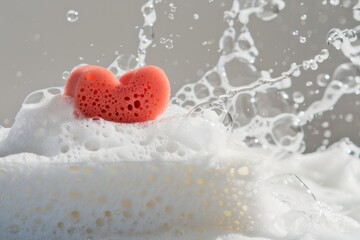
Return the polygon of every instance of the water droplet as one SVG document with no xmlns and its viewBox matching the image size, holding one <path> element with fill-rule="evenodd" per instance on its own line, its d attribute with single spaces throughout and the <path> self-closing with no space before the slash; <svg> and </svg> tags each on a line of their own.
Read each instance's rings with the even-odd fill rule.
<svg viewBox="0 0 360 240">
<path fill-rule="evenodd" d="M 293 63 L 291 64 L 292 76 L 297 77 L 299 77 L 301 74 L 301 70 L 297 65 L 296 63 Z"/>
<path fill-rule="evenodd" d="M 169 5 L 171 13 L 172 12 L 176 12 L 176 8 L 178 8 L 173 4 L 175 3 L 170 3 Z"/>
<path fill-rule="evenodd" d="M 297 36 L 299 33 L 299 31 L 297 30 L 293 31 L 292 34 L 293 36 Z"/>
<path fill-rule="evenodd" d="M 70 10 L 68 11 L 66 17 L 67 15 L 67 20 L 70 22 L 76 22 L 79 18 L 79 13 L 77 11 L 73 10 Z"/>
<path fill-rule="evenodd" d="M 304 14 L 299 18 L 303 21 L 305 21 L 307 19 L 307 15 L 305 14 Z"/>
<path fill-rule="evenodd" d="M 167 39 L 165 42 L 165 47 L 168 49 L 172 49 L 174 47 L 173 42 L 171 39 Z"/>
<path fill-rule="evenodd" d="M 334 6 L 338 6 L 340 4 L 340 0 L 330 0 L 330 4 Z"/>
<path fill-rule="evenodd" d="M 65 80 L 65 81 L 69 78 L 70 74 L 68 71 L 64 71 L 62 75 L 63 80 Z"/>
<path fill-rule="evenodd" d="M 312 70 L 317 70 L 318 69 L 318 65 L 317 61 L 316 61 L 313 59 L 312 59 L 308 61 L 309 65 L 309 68 Z"/>
<path fill-rule="evenodd" d="M 300 43 L 306 43 L 307 40 L 306 37 L 301 36 L 299 39 L 300 41 Z"/>
<path fill-rule="evenodd" d="M 275 0 L 277 1 L 270 0 L 267 0 L 263 1 L 258 1 L 259 6 L 260 5 L 264 5 L 262 7 L 262 11 L 255 15 L 264 21 L 269 21 L 273 19 L 278 16 L 279 12 L 285 8 L 285 2 L 282 0 Z"/>
<path fill-rule="evenodd" d="M 345 121 L 348 122 L 352 122 L 354 118 L 353 115 L 354 114 L 347 114 L 345 117 Z"/>
<path fill-rule="evenodd" d="M 330 80 L 330 76 L 327 74 L 319 74 L 317 77 L 316 81 L 318 86 L 322 87 L 326 87 L 329 84 Z"/>
<path fill-rule="evenodd" d="M 313 86 L 313 82 L 312 81 L 308 81 L 307 83 L 306 81 L 306 86 L 309 87 Z"/>
<path fill-rule="evenodd" d="M 198 20 L 199 18 L 199 14 L 195 13 L 193 16 L 194 21 L 195 20 Z"/>
<path fill-rule="evenodd" d="M 326 138 L 330 138 L 332 133 L 331 132 L 330 130 L 326 130 L 324 133 L 324 137 Z"/>
<path fill-rule="evenodd" d="M 320 54 L 318 55 L 324 60 L 325 60 L 329 58 L 329 51 L 326 49 L 322 49 Z"/>
<path fill-rule="evenodd" d="M 325 122 L 327 121 L 324 122 L 321 124 L 323 128 L 328 128 L 329 126 L 329 122 Z"/>
<path fill-rule="evenodd" d="M 304 61 L 303 61 L 302 65 L 304 70 L 308 70 L 310 67 L 310 62 L 306 60 Z"/>
<path fill-rule="evenodd" d="M 174 20 L 175 19 L 174 14 L 170 13 L 168 15 L 169 19 Z"/>
<path fill-rule="evenodd" d="M 337 50 L 341 49 L 344 39 L 343 35 L 340 29 L 334 28 L 330 30 L 327 35 L 327 43 L 333 45 Z"/>
<path fill-rule="evenodd" d="M 351 42 L 355 42 L 357 39 L 358 38 L 357 31 L 353 29 L 352 29 L 345 31 L 344 36 L 344 37 Z"/>
<path fill-rule="evenodd" d="M 299 104 L 304 102 L 305 98 L 303 94 L 304 93 L 299 92 L 301 91 L 297 91 L 293 93 L 292 97 L 294 101 L 294 102 Z"/>
<path fill-rule="evenodd" d="M 338 81 L 347 86 L 347 93 L 352 93 L 359 89 L 360 85 L 360 66 L 352 63 L 344 63 L 337 67 L 333 75 L 333 79 Z"/>
</svg>

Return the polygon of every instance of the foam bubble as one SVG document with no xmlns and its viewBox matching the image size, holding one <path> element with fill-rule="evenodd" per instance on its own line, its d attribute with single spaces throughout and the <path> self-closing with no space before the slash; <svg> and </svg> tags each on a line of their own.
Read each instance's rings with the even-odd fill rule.
<svg viewBox="0 0 360 240">
<path fill-rule="evenodd" d="M 51 95 L 39 103 L 25 104 L 18 114 L 15 123 L 0 143 L 0 186 L 2 190 L 1 199 L 0 236 L 7 239 L 32 237 L 37 238 L 52 237 L 62 239 L 87 237 L 140 239 L 145 236 L 149 239 L 193 239 L 198 237 L 204 239 L 249 239 L 245 235 L 262 236 L 301 236 L 305 231 L 321 237 L 309 224 L 308 220 L 316 226 L 330 226 L 338 232 L 349 232 L 360 226 L 357 222 L 337 212 L 330 206 L 318 205 L 324 201 L 334 206 L 341 205 L 355 220 L 360 220 L 360 214 L 353 205 L 344 205 L 341 198 L 333 198 L 326 195 L 330 188 L 334 195 L 344 191 L 355 200 L 360 194 L 356 189 L 360 182 L 360 163 L 353 157 L 336 147 L 332 150 L 344 153 L 345 166 L 334 158 L 319 155 L 307 156 L 295 155 L 285 163 L 270 152 L 259 149 L 248 149 L 239 139 L 237 133 L 227 132 L 223 125 L 195 116 L 190 117 L 185 109 L 172 105 L 158 121 L 140 124 L 124 124 L 109 122 L 99 119 L 83 119 L 75 115 L 72 100 L 61 95 Z M 317 174 L 311 174 L 318 169 L 330 173 L 320 175 L 329 177 L 319 181 Z M 284 183 L 291 181 L 296 191 L 284 190 Z M 313 190 L 318 199 L 314 201 L 309 194 L 310 189 L 304 186 L 304 182 Z M 344 176 L 343 181 L 335 183 L 330 175 Z M 312 159 L 326 159 L 328 168 L 324 169 L 321 162 Z M 313 216 L 327 219 L 326 223 L 316 220 Z M 288 221 L 298 225 L 283 225 Z M 278 204 L 276 211 L 272 210 L 274 204 Z M 330 150 L 326 155 L 333 156 Z M 306 202 L 299 204 L 301 198 Z M 352 187 L 347 184 L 354 181 Z"/>
<path fill-rule="evenodd" d="M 171 226 L 178 225 L 184 228 L 205 228 L 216 225 L 221 233 L 230 227 L 235 229 L 235 222 L 247 223 L 240 214 L 237 203 L 241 197 L 243 204 L 250 200 L 237 194 L 244 191 L 249 182 L 239 179 L 250 179 L 246 174 L 239 178 L 231 174 L 230 167 L 239 168 L 248 165 L 248 159 L 233 162 L 231 154 L 225 157 L 218 155 L 218 149 L 225 146 L 227 135 L 222 126 L 217 125 L 202 118 L 190 118 L 186 116 L 184 110 L 174 106 L 157 123 L 137 124 L 120 124 L 101 120 L 83 119 L 75 117 L 71 99 L 61 96 L 55 96 L 35 104 L 25 104 L 19 113 L 9 134 L 0 144 L 2 174 L 0 182 L 3 190 L 0 222 L 1 236 L 6 238 L 32 236 L 38 238 L 50 236 L 54 237 L 63 236 L 70 237 L 83 236 L 90 232 L 95 236 L 120 236 L 132 233 L 144 233 L 167 229 Z"/>
</svg>

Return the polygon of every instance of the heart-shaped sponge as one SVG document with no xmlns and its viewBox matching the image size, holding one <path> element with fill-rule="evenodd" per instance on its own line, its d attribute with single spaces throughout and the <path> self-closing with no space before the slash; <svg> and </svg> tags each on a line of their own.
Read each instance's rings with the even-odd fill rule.
<svg viewBox="0 0 360 240">
<path fill-rule="evenodd" d="M 97 66 L 88 65 L 79 67 L 73 71 L 67 81 L 65 88 L 65 95 L 73 97 L 77 109 L 86 117 L 100 117 L 106 120 L 110 121 L 126 123 L 142 122 L 154 119 L 165 111 L 170 97 L 170 85 L 166 75 L 160 68 L 153 66 L 147 66 L 128 72 L 121 76 L 119 81 L 112 72 L 104 68 Z"/>
</svg>

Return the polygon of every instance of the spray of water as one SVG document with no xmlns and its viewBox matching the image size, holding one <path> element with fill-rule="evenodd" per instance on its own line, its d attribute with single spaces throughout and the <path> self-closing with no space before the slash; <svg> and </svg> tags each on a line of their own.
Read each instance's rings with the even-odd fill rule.
<svg viewBox="0 0 360 240">
<path fill-rule="evenodd" d="M 257 95 L 277 90 L 283 90 L 289 88 L 293 79 L 300 76 L 302 71 L 317 70 L 320 63 L 329 58 L 329 51 L 324 49 L 312 59 L 306 60 L 299 64 L 293 63 L 288 71 L 284 72 L 279 77 L 271 78 L 269 71 L 261 71 L 253 65 L 259 53 L 247 25 L 249 16 L 253 14 L 265 21 L 273 19 L 285 6 L 284 1 L 246 1 L 242 3 L 234 0 L 231 10 L 224 12 L 224 18 L 228 25 L 220 39 L 219 44 L 221 54 L 216 66 L 210 70 L 197 82 L 185 85 L 177 93 L 172 102 L 184 107 L 195 106 L 190 111 L 190 116 L 200 115 L 222 123 L 229 130 L 235 129 L 241 139 L 251 145 L 261 145 L 265 147 L 275 146 L 291 152 L 300 152 L 304 150 L 303 133 L 302 127 L 313 119 L 315 115 L 331 109 L 344 94 L 351 94 L 359 91 L 359 68 L 357 63 L 360 50 L 357 45 L 352 45 L 357 39 L 357 29 L 332 29 L 327 36 L 327 42 L 343 52 L 353 63 L 340 65 L 335 71 L 332 80 L 328 84 L 322 99 L 313 103 L 304 111 L 297 113 L 287 113 L 281 112 L 272 116 L 263 117 L 258 114 Z M 227 65 L 235 61 L 249 72 L 250 84 L 236 88 L 229 83 L 233 80 L 228 78 Z M 242 25 L 238 34 L 234 25 L 237 19 Z M 249 111 L 248 104 L 254 113 L 249 118 L 245 111 Z M 284 100 L 288 98 L 287 94 L 282 93 Z M 244 98 L 250 99 L 246 104 Z M 244 120 L 244 116 L 251 119 Z"/>
<path fill-rule="evenodd" d="M 141 10 L 144 20 L 143 26 L 139 29 L 139 44 L 137 52 L 137 56 L 133 55 L 128 56 L 126 55 L 120 55 L 112 62 L 108 68 L 118 77 L 127 71 L 135 68 L 145 66 L 146 52 L 147 48 L 152 44 L 154 37 L 154 25 L 156 21 L 156 13 L 154 5 L 154 0 L 148 0 L 141 8 Z"/>
</svg>

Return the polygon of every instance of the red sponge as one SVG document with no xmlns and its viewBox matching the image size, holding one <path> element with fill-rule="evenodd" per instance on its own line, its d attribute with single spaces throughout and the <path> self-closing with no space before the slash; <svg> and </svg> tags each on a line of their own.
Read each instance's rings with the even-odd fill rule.
<svg viewBox="0 0 360 240">
<path fill-rule="evenodd" d="M 142 122 L 154 119 L 165 111 L 170 98 L 170 85 L 166 75 L 161 69 L 155 66 L 146 66 L 126 73 L 118 80 L 112 72 L 102 67 L 89 65 L 79 67 L 71 73 L 65 87 L 65 95 L 73 97 L 77 108 L 85 117 L 100 117 L 106 120 L 110 121 L 126 123 Z"/>
</svg>

